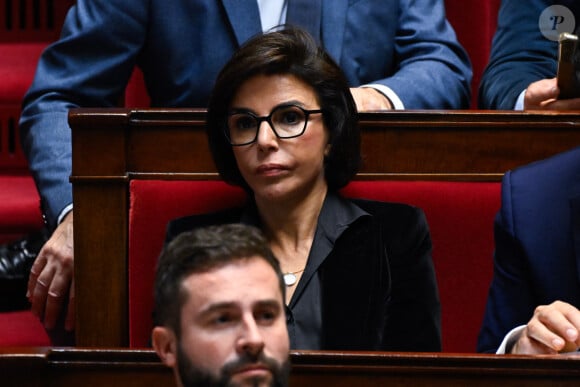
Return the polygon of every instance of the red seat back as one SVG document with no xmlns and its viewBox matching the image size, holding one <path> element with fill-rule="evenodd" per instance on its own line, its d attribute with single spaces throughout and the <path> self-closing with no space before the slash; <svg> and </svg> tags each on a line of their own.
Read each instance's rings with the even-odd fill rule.
<svg viewBox="0 0 580 387">
<path fill-rule="evenodd" d="M 22 311 L 6 312 L 0 313 L 0 347 L 27 347 L 48 346 L 53 345 L 40 320 L 29 311 Z"/>
<path fill-rule="evenodd" d="M 430 226 L 433 243 L 433 256 L 438 279 L 442 308 L 443 350 L 447 352 L 474 352 L 492 271 L 493 237 L 493 219 L 499 207 L 500 197 L 500 183 L 431 181 L 355 181 L 343 190 L 346 196 L 407 203 L 418 206 L 425 211 Z M 239 188 L 231 187 L 220 181 L 154 181 L 132 180 L 129 227 L 129 300 L 130 347 L 143 347 L 148 345 L 151 330 L 152 292 L 155 265 L 163 244 L 167 222 L 176 217 L 191 214 L 208 212 L 239 205 L 244 202 L 245 194 Z"/>
<path fill-rule="evenodd" d="M 143 347 L 148 345 L 152 326 L 153 286 L 156 263 L 164 242 L 167 223 L 174 218 L 191 214 L 210 212 L 243 204 L 245 193 L 240 189 L 226 184 L 222 181 L 149 181 L 131 180 L 130 192 L 128 274 L 129 290 L 129 330 L 131 347 Z"/>
<path fill-rule="evenodd" d="M 445 5 L 447 18 L 454 28 L 458 39 L 469 55 L 473 67 L 472 90 L 472 95 L 471 108 L 477 108 L 478 87 L 484 70 L 489 60 L 492 40 L 497 26 L 497 17 L 501 0 L 445 0 Z"/>
</svg>

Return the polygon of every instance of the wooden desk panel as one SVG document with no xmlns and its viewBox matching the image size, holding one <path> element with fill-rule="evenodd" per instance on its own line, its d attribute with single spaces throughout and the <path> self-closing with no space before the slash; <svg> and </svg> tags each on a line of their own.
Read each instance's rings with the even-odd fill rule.
<svg viewBox="0 0 580 387">
<path fill-rule="evenodd" d="M 204 130 L 205 111 L 192 109 L 72 109 L 68 117 L 72 131 L 73 155 L 72 181 L 75 211 L 75 263 L 77 346 L 128 346 L 127 252 L 129 187 L 130 179 L 200 179 L 217 178 L 207 145 Z M 401 111 L 361 114 L 363 166 L 358 178 L 395 179 L 482 180 L 498 181 L 506 170 L 544 158 L 580 145 L 580 112 L 559 114 L 542 113 L 460 111 Z"/>
<path fill-rule="evenodd" d="M 489 174 L 488 179 L 498 179 L 507 170 L 566 150 L 580 144 L 580 112 L 563 114 L 477 111 L 395 111 L 376 113 L 365 113 L 360 115 L 363 162 L 361 174 L 395 175 L 397 179 L 404 175 L 462 179 L 481 178 L 481 174 Z M 197 109 L 152 109 L 138 110 L 116 109 L 72 109 L 69 119 L 73 132 L 73 142 L 78 156 L 73 165 L 73 174 L 76 178 L 93 176 L 125 178 L 128 173 L 137 174 L 173 173 L 181 175 L 216 173 L 207 145 L 204 129 L 205 111 Z M 88 158 L 92 155 L 98 157 L 99 163 Z"/>
<path fill-rule="evenodd" d="M 580 382 L 580 356 L 563 357 L 559 356 L 532 357 L 516 356 L 435 354 L 430 353 L 338 352 L 292 351 L 291 356 L 292 370 L 290 378 L 290 386 L 370 387 L 381 386 L 512 386 L 577 386 Z M 0 348 L 0 370 L 2 385 L 10 386 L 67 387 L 114 387 L 175 386 L 172 371 L 161 364 L 153 350 L 38 348 Z"/>
<path fill-rule="evenodd" d="M 362 145 L 364 161 L 362 172 L 392 175 L 410 175 L 409 178 L 423 178 L 432 179 L 437 176 L 442 179 L 470 180 L 482 178 L 492 180 L 500 178 L 505 171 L 527 163 L 545 158 L 580 144 L 580 114 L 557 115 L 544 113 L 457 111 L 438 111 L 412 112 L 402 111 L 397 112 L 370 114 L 361 114 Z"/>
</svg>

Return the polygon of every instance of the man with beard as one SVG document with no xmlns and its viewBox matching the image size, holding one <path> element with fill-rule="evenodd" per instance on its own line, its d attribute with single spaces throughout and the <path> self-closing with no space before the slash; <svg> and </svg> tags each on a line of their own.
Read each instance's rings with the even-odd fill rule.
<svg viewBox="0 0 580 387">
<path fill-rule="evenodd" d="M 232 224 L 198 229 L 181 234 L 166 246 L 159 259 L 155 283 L 154 328 L 152 332 L 152 344 L 164 364 L 173 368 L 178 386 L 287 386 L 289 370 L 289 341 L 285 319 L 284 299 L 285 286 L 279 264 L 260 231 L 254 227 Z"/>
</svg>

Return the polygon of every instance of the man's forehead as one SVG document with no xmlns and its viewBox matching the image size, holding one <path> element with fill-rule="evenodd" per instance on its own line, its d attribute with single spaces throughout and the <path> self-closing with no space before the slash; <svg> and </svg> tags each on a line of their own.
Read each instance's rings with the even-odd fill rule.
<svg viewBox="0 0 580 387">
<path fill-rule="evenodd" d="M 196 304 L 217 303 L 230 303 L 255 301 L 260 300 L 282 299 L 278 277 L 272 266 L 261 257 L 257 256 L 241 259 L 237 259 L 203 272 L 193 273 L 186 277 L 182 283 L 189 296 L 189 300 Z"/>
</svg>

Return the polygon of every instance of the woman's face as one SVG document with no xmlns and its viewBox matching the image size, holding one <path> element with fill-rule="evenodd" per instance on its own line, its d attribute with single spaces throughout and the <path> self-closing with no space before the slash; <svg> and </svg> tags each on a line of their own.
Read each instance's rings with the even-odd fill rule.
<svg viewBox="0 0 580 387">
<path fill-rule="evenodd" d="M 274 201 L 287 200 L 300 200 L 315 192 L 326 191 L 326 182 L 324 176 L 324 158 L 329 150 L 328 140 L 329 136 L 323 122 L 322 113 L 310 114 L 304 133 L 300 136 L 286 139 L 278 139 L 267 121 L 261 121 L 256 141 L 247 145 L 232 147 L 241 174 L 254 193 L 256 200 Z M 257 75 L 244 82 L 235 94 L 230 109 L 250 112 L 257 116 L 268 116 L 272 110 L 281 105 L 294 104 L 306 110 L 320 109 L 314 90 L 309 85 L 292 75 Z"/>
</svg>

